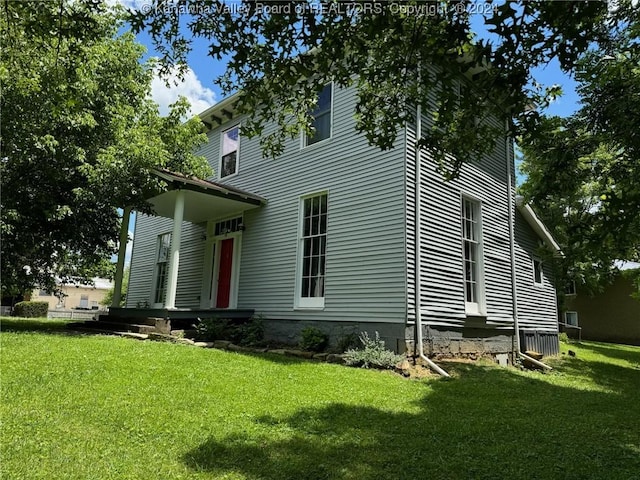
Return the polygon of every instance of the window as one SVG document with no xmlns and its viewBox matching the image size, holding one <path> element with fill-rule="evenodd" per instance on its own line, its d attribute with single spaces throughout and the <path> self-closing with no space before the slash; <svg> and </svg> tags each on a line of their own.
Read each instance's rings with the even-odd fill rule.
<svg viewBox="0 0 640 480">
<path fill-rule="evenodd" d="M 316 107 L 311 114 L 314 119 L 312 123 L 314 130 L 313 134 L 305 137 L 306 146 L 314 144 L 331 137 L 332 109 L 332 84 L 328 84 L 323 88 L 318 97 L 318 102 Z"/>
<path fill-rule="evenodd" d="M 304 308 L 324 308 L 325 273 L 326 261 L 325 263 L 327 235 L 327 192 L 310 196 L 302 199 L 302 205 L 299 247 L 299 263 L 297 271 L 297 307 Z"/>
<path fill-rule="evenodd" d="M 222 178 L 236 174 L 238 170 L 239 131 L 239 126 L 235 126 L 223 132 L 222 133 L 221 161 L 220 164 L 220 178 Z"/>
<path fill-rule="evenodd" d="M 569 281 L 565 287 L 565 295 L 569 296 L 572 295 L 576 295 L 576 288 L 575 281 L 571 280 L 573 281 Z"/>
<path fill-rule="evenodd" d="M 215 236 L 223 235 L 244 230 L 244 226 L 243 222 L 242 217 L 238 217 L 222 221 L 216 223 L 214 232 Z"/>
<path fill-rule="evenodd" d="M 164 299 L 165 295 L 168 270 L 168 262 L 170 253 L 171 233 L 166 233 L 158 236 L 157 249 L 157 254 L 155 274 L 155 285 L 153 295 L 153 304 L 164 304 Z"/>
<path fill-rule="evenodd" d="M 484 302 L 482 262 L 482 241 L 480 203 L 467 198 L 462 198 L 462 205 L 463 260 L 465 297 L 465 305 L 467 313 L 472 314 L 478 314 L 482 313 L 484 306 Z"/>
<path fill-rule="evenodd" d="M 79 308 L 86 309 L 88 309 L 89 305 L 89 299 L 88 295 L 84 294 L 82 296 L 81 294 Z"/>
<path fill-rule="evenodd" d="M 543 285 L 543 265 L 541 260 L 534 257 L 533 262 L 533 268 L 534 284 L 537 285 Z"/>
<path fill-rule="evenodd" d="M 566 311 L 564 314 L 565 320 L 565 324 L 577 327 L 578 325 L 578 313 L 575 311 Z"/>
<path fill-rule="evenodd" d="M 49 294 L 46 290 L 40 289 L 39 292 L 38 296 L 42 297 L 47 296 L 49 296 Z"/>
</svg>

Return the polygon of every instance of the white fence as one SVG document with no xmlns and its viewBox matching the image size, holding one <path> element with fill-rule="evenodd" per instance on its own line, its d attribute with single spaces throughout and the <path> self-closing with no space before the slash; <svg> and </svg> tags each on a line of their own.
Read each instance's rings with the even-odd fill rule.
<svg viewBox="0 0 640 480">
<path fill-rule="evenodd" d="M 66 310 L 57 309 L 59 310 L 49 310 L 48 314 L 48 318 L 58 318 L 78 320 L 91 320 L 98 315 L 107 313 L 106 310 L 76 310 L 72 309 L 70 310 L 64 309 Z"/>
</svg>

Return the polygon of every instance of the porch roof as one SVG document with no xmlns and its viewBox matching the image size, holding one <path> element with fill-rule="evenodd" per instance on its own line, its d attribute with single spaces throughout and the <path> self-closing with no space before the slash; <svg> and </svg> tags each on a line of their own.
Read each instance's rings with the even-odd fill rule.
<svg viewBox="0 0 640 480">
<path fill-rule="evenodd" d="M 184 193 L 184 220 L 194 223 L 200 223 L 208 220 L 233 214 L 259 207 L 267 202 L 265 198 L 231 186 L 187 176 L 166 170 L 156 170 L 155 174 L 168 183 L 168 190 L 146 200 L 152 207 L 155 214 L 162 217 L 170 218 L 174 217 L 176 199 L 178 190 Z"/>
</svg>

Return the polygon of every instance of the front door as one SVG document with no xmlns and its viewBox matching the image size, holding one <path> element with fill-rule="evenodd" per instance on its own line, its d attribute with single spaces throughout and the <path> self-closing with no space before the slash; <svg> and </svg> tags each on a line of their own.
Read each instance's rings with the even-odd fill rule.
<svg viewBox="0 0 640 480">
<path fill-rule="evenodd" d="M 233 252 L 234 238 L 228 238 L 220 241 L 220 251 L 218 275 L 216 304 L 216 308 L 229 308 L 233 260 Z"/>
</svg>

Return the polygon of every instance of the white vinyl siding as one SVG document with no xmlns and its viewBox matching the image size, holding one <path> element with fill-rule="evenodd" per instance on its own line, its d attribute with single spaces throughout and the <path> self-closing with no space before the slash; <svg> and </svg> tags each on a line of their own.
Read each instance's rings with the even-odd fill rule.
<svg viewBox="0 0 640 480">
<path fill-rule="evenodd" d="M 540 247 L 540 240 L 538 236 L 532 229 L 520 213 L 516 211 L 515 220 L 515 243 L 518 317 L 521 330 L 558 331 L 558 318 L 555 286 L 552 281 L 552 273 L 551 262 L 541 262 L 542 284 L 532 288 L 533 281 L 532 264 Z"/>
<path fill-rule="evenodd" d="M 237 175 L 224 179 L 225 183 L 262 196 L 268 200 L 265 206 L 244 212 L 237 308 L 253 308 L 267 319 L 288 320 L 331 321 L 347 325 L 353 322 L 382 322 L 403 325 L 406 320 L 406 281 L 405 238 L 404 131 L 400 131 L 396 148 L 385 151 L 370 146 L 364 135 L 358 134 L 354 129 L 355 88 L 341 89 L 334 86 L 332 90 L 331 141 L 319 142 L 308 148 L 300 148 L 300 138 L 287 139 L 282 156 L 275 159 L 263 158 L 258 138 L 241 138 L 242 165 Z M 301 198 L 309 192 L 329 192 L 329 205 L 323 309 L 295 309 Z M 156 240 L 158 232 L 171 230 L 172 220 L 138 215 L 127 306 L 134 307 L 150 297 Z M 183 308 L 200 308 L 203 292 L 203 273 L 206 242 L 203 227 L 185 222 L 183 228 L 176 306 Z M 208 158 L 212 167 L 217 170 L 221 149 L 222 133 L 230 124 L 226 124 L 207 133 L 209 141 L 197 153 Z"/>
<path fill-rule="evenodd" d="M 139 213 L 136 216 L 136 223 L 131 264 L 131 271 L 126 301 L 126 306 L 130 308 L 138 306 L 152 306 L 154 298 L 155 277 L 154 273 L 158 250 L 158 232 L 166 232 L 172 230 L 173 220 L 168 218 L 152 217 Z M 200 308 L 200 292 L 202 283 L 205 243 L 202 239 L 205 232 L 204 226 L 183 222 L 182 227 L 180 262 L 176 299 L 176 308 Z M 212 161 L 218 158 L 214 156 Z"/>
<path fill-rule="evenodd" d="M 296 308 L 324 308 L 324 302 L 326 254 L 327 236 L 327 203 L 328 197 L 327 193 L 321 193 L 302 198 L 300 204 L 300 230 L 298 250 L 299 261 L 297 267 L 296 285 L 297 289 L 295 303 Z"/>
<path fill-rule="evenodd" d="M 420 163 L 422 183 L 420 207 L 421 224 L 417 232 L 415 226 L 415 210 L 416 138 L 415 125 L 407 125 L 406 156 L 406 193 L 407 203 L 406 224 L 407 238 L 406 257 L 408 273 L 408 290 L 407 309 L 409 323 L 415 319 L 416 297 L 421 307 L 423 322 L 431 328 L 446 329 L 462 329 L 469 324 L 469 314 L 466 309 L 463 253 L 461 227 L 461 196 L 481 203 L 483 296 L 482 320 L 473 323 L 489 329 L 513 331 L 513 307 L 510 254 L 508 221 L 510 208 L 507 184 L 507 155 L 505 141 L 496 142 L 494 151 L 481 159 L 463 164 L 457 178 L 446 182 L 437 168 L 437 164 L 427 149 L 420 149 Z M 415 288 L 415 257 L 421 255 L 421 284 L 418 292 Z M 423 111 L 422 129 L 431 128 L 431 117 Z M 421 252 L 416 252 L 414 238 L 418 233 L 422 237 Z"/>
</svg>

